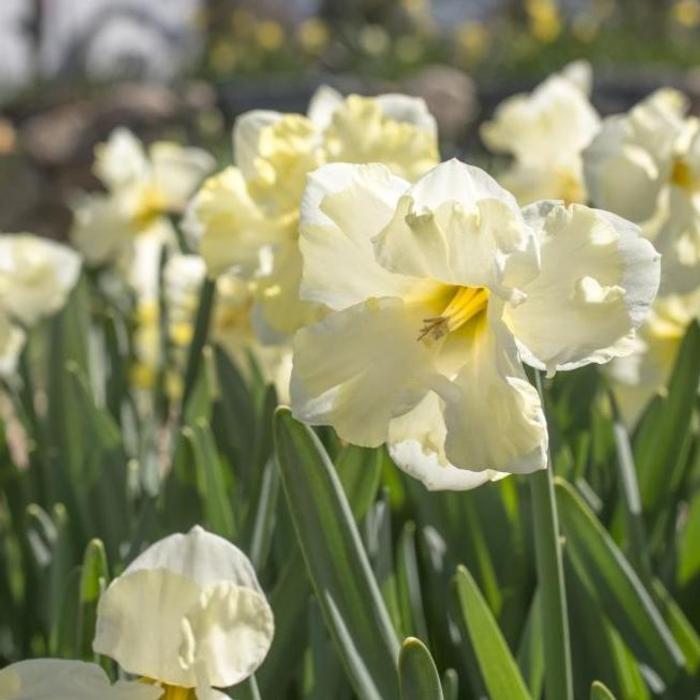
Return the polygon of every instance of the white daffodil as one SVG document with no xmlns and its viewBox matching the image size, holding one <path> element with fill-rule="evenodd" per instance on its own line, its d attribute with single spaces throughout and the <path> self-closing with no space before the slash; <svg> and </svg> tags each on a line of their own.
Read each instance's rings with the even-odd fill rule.
<svg viewBox="0 0 700 700">
<path fill-rule="evenodd" d="M 76 252 L 62 244 L 30 234 L 0 234 L 0 310 L 25 327 L 33 325 L 41 318 L 52 314 L 64 306 L 68 296 L 78 280 L 81 268 L 81 258 Z"/>
<path fill-rule="evenodd" d="M 528 382 L 520 359 L 549 372 L 604 361 L 631 350 L 627 341 L 644 317 L 658 287 L 659 256 L 636 226 L 616 216 L 582 206 L 543 201 L 521 211 L 514 198 L 483 171 L 453 160 L 437 166 L 412 186 L 380 165 L 328 164 L 312 174 L 302 203 L 300 248 L 303 256 L 302 296 L 331 310 L 323 320 L 296 333 L 290 399 L 295 416 L 312 424 L 331 424 L 343 440 L 372 447 L 387 442 L 397 465 L 432 488 L 467 489 L 508 472 L 525 473 L 546 467 L 547 430 L 538 394 Z"/>
<path fill-rule="evenodd" d="M 0 699 L 5 700 L 156 700 L 164 697 L 164 689 L 155 686 L 133 681 L 120 681 L 112 685 L 103 669 L 95 664 L 76 661 L 53 659 L 37 659 L 18 662 L 0 671 Z"/>
<path fill-rule="evenodd" d="M 155 142 L 146 150 L 134 134 L 121 126 L 114 130 L 107 142 L 96 145 L 94 172 L 106 189 L 106 193 L 84 194 L 76 198 L 74 205 L 75 219 L 71 235 L 73 241 L 91 266 L 118 262 L 131 258 L 134 238 L 139 235 L 148 235 L 153 228 L 162 231 L 163 227 L 171 228 L 167 215 L 180 213 L 204 177 L 214 169 L 214 159 L 202 149 L 184 147 L 172 142 Z"/>
<path fill-rule="evenodd" d="M 209 273 L 215 275 L 230 269 L 255 283 L 257 325 L 267 339 L 285 338 L 297 328 L 318 318 L 318 308 L 298 301 L 298 288 L 301 275 L 301 258 L 298 248 L 299 205 L 308 173 L 325 163 L 337 161 L 358 162 L 384 162 L 392 172 L 412 180 L 436 164 L 438 159 L 436 124 L 422 100 L 401 95 L 387 95 L 371 98 L 354 95 L 344 98 L 329 88 L 321 88 L 312 100 L 308 116 L 256 110 L 243 115 L 235 123 L 233 137 L 236 164 L 206 181 L 188 210 L 184 226 L 191 241 L 205 259 Z"/>
<path fill-rule="evenodd" d="M 663 393 L 677 358 L 680 346 L 690 323 L 695 319 L 700 319 L 700 289 L 685 295 L 673 295 L 656 299 L 650 313 L 640 329 L 638 338 L 631 355 L 615 359 L 607 368 L 613 383 L 613 389 L 624 419 L 629 426 L 634 426 L 646 405 L 655 394 Z"/>
<path fill-rule="evenodd" d="M 274 628 L 272 613 L 250 562 L 242 552 L 226 540 L 195 527 L 186 535 L 174 534 L 152 545 L 109 585 L 99 600 L 94 651 L 114 658 L 125 672 L 138 677 L 138 681 L 119 681 L 113 685 L 98 665 L 74 661 L 43 659 L 19 662 L 0 671 L 0 699 L 8 700 L 225 700 L 228 696 L 214 688 L 235 685 L 250 676 L 264 659 L 271 644 Z"/>
<path fill-rule="evenodd" d="M 581 153 L 599 129 L 600 121 L 587 96 L 590 90 L 591 70 L 586 62 L 577 62 L 548 78 L 529 94 L 518 94 L 506 99 L 497 107 L 493 119 L 484 123 L 481 128 L 481 135 L 486 145 L 495 152 L 510 153 L 514 158 L 514 164 L 500 177 L 500 182 L 524 204 L 543 199 L 561 199 L 567 202 L 585 202 L 587 198 L 583 175 Z"/>
<path fill-rule="evenodd" d="M 685 117 L 689 103 L 683 95 L 674 90 L 664 89 L 655 92 L 625 114 L 612 116 L 604 120 L 602 130 L 584 154 L 586 179 L 592 202 L 641 224 L 646 235 L 654 240 L 663 257 L 661 288 L 664 295 L 687 294 L 695 290 L 700 273 L 700 121 L 694 117 Z"/>
</svg>

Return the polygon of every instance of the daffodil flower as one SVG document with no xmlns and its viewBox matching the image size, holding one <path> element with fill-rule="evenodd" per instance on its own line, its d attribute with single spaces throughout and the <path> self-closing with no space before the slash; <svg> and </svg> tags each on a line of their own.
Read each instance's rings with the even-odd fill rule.
<svg viewBox="0 0 700 700">
<path fill-rule="evenodd" d="M 77 282 L 81 268 L 81 258 L 76 252 L 62 244 L 27 233 L 17 234 L 0 234 L 0 310 L 22 326 L 33 326 L 40 318 L 53 314 L 63 307 L 69 294 Z"/>
<path fill-rule="evenodd" d="M 625 114 L 612 116 L 604 120 L 601 130 L 584 154 L 586 179 L 592 202 L 641 224 L 646 235 L 654 240 L 663 257 L 661 288 L 664 295 L 689 294 L 696 288 L 700 269 L 700 121 L 694 117 L 685 117 L 689 101 L 676 90 L 663 89 L 655 92 Z"/>
<path fill-rule="evenodd" d="M 373 447 L 386 442 L 397 465 L 432 488 L 467 489 L 509 472 L 525 473 L 546 467 L 547 429 L 538 394 L 528 381 L 520 359 L 549 372 L 605 361 L 630 351 L 629 338 L 643 319 L 658 287 L 659 255 L 634 225 L 614 215 L 573 203 L 541 202 L 521 210 L 512 196 L 481 170 L 453 160 L 437 166 L 412 186 L 380 165 L 331 164 L 311 174 L 301 207 L 302 297 L 330 309 L 325 319 L 295 334 L 290 403 L 296 416 L 309 423 L 332 425 L 345 441 Z"/>
<path fill-rule="evenodd" d="M 481 128 L 481 135 L 486 145 L 493 151 L 513 154 L 514 164 L 499 178 L 502 185 L 515 194 L 521 205 L 544 199 L 561 199 L 567 202 L 583 202 L 587 200 L 581 155 L 599 129 L 600 121 L 587 96 L 590 89 L 590 66 L 584 62 L 577 62 L 568 66 L 562 71 L 549 77 L 529 94 L 518 94 L 506 99 L 497 107 L 493 119 L 484 123 Z"/>
<path fill-rule="evenodd" d="M 250 562 L 242 552 L 229 542 L 195 526 L 189 533 L 172 535 L 154 544 L 133 561 L 121 575 L 113 581 L 99 599 L 94 647 L 95 652 L 115 659 L 124 671 L 138 678 L 138 682 L 121 681 L 112 686 L 104 672 L 99 666 L 80 662 L 47 659 L 19 662 L 0 672 L 0 697 L 4 700 L 90 700 L 217 700 L 229 697 L 213 688 L 235 685 L 250 676 L 264 659 L 271 644 L 274 628 L 272 613 Z"/>
<path fill-rule="evenodd" d="M 401 95 L 384 95 L 374 98 L 352 95 L 344 99 L 331 88 L 321 88 L 311 101 L 308 115 L 256 110 L 242 115 L 235 123 L 233 137 L 236 164 L 206 181 L 188 209 L 184 225 L 189 239 L 205 260 L 208 272 L 213 276 L 229 270 L 255 283 L 257 325 L 267 343 L 286 338 L 299 327 L 317 319 L 320 311 L 316 306 L 300 302 L 298 296 L 302 262 L 298 247 L 299 205 L 308 173 L 325 163 L 337 161 L 356 162 L 372 161 L 383 162 L 395 173 L 413 181 L 438 162 L 436 123 L 422 100 Z"/>
</svg>

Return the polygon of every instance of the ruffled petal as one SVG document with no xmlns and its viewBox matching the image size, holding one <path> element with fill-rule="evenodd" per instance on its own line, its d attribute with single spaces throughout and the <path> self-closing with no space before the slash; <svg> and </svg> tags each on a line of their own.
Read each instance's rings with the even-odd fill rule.
<svg viewBox="0 0 700 700">
<path fill-rule="evenodd" d="M 299 331 L 294 340 L 294 357 L 291 384 L 291 402 L 294 415 L 307 423 L 332 425 L 342 438 L 359 445 L 378 446 L 386 440 L 389 420 L 412 409 L 428 391 L 436 349 L 416 340 L 424 320 L 431 312 L 418 304 L 410 305 L 397 298 L 381 298 L 368 301 L 331 314 L 319 323 Z"/>
<path fill-rule="evenodd" d="M 245 178 L 252 178 L 257 174 L 256 161 L 259 155 L 259 146 L 260 134 L 265 128 L 274 124 L 282 119 L 283 115 L 279 112 L 268 110 L 252 110 L 241 115 L 234 121 L 233 134 L 234 161 L 243 174 Z"/>
<path fill-rule="evenodd" d="M 541 253 L 541 273 L 523 288 L 528 298 L 521 305 L 507 308 L 506 322 L 518 341 L 528 363 L 552 372 L 557 369 L 570 369 L 593 362 L 601 363 L 630 351 L 629 337 L 646 317 L 659 285 L 659 256 L 650 242 L 642 238 L 638 227 L 614 215 L 580 205 L 565 206 L 555 202 L 541 202 L 525 209 L 526 217 L 539 234 Z"/>
<path fill-rule="evenodd" d="M 491 470 L 475 471 L 457 468 L 446 459 L 444 448 L 446 433 L 442 402 L 436 394 L 431 392 L 410 412 L 392 421 L 389 430 L 388 450 L 395 464 L 404 472 L 422 482 L 428 490 L 469 490 L 488 482 L 502 478 L 508 474 Z"/>
<path fill-rule="evenodd" d="M 324 166 L 310 175 L 301 207 L 300 247 L 304 260 L 301 296 L 305 299 L 321 303 L 334 309 L 342 309 L 371 297 L 390 296 L 402 296 L 418 281 L 388 271 L 376 262 L 372 240 L 392 218 L 397 201 L 409 184 L 393 175 L 385 166 L 337 163 Z"/>
<path fill-rule="evenodd" d="M 434 387 L 445 403 L 445 421 L 447 429 L 445 451 L 448 461 L 457 467 L 474 471 L 491 470 L 514 473 L 528 473 L 546 467 L 548 438 L 545 419 L 537 392 L 528 381 L 519 360 L 513 339 L 498 318 L 497 304 L 490 304 L 488 318 L 484 315 L 475 323 L 468 324 L 470 336 L 465 349 L 465 364 L 453 382 L 445 380 Z"/>
</svg>

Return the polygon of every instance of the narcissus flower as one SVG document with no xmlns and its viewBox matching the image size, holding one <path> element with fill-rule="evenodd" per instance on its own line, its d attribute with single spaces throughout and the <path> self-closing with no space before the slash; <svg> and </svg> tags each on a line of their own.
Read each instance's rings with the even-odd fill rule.
<svg viewBox="0 0 700 700">
<path fill-rule="evenodd" d="M 566 67 L 561 73 L 553 74 L 529 94 L 520 94 L 507 98 L 497 107 L 493 119 L 484 123 L 481 128 L 481 135 L 486 145 L 494 151 L 512 154 L 515 162 L 500 178 L 500 182 L 524 204 L 543 199 L 560 199 L 566 202 L 586 202 L 586 192 L 583 176 L 581 154 L 599 129 L 600 121 L 587 96 L 590 89 L 590 66 L 584 62 L 577 62 Z"/>
<path fill-rule="evenodd" d="M 439 165 L 412 186 L 380 165 L 328 164 L 311 175 L 301 208 L 302 296 L 331 310 L 323 320 L 296 333 L 290 401 L 295 415 L 311 424 L 331 424 L 344 440 L 372 447 L 387 442 L 397 465 L 432 488 L 469 488 L 508 472 L 525 473 L 546 467 L 547 430 L 538 394 L 527 379 L 520 359 L 549 372 L 604 361 L 629 351 L 629 339 L 645 315 L 658 287 L 659 256 L 635 225 L 606 212 L 558 202 L 540 202 L 521 211 L 513 197 L 483 171 L 454 160 Z"/>
<path fill-rule="evenodd" d="M 201 149 L 184 147 L 172 142 L 155 142 L 146 150 L 134 134 L 121 126 L 113 131 L 107 142 L 96 145 L 94 172 L 106 189 L 107 193 L 83 194 L 75 200 L 75 220 L 71 235 L 73 241 L 90 265 L 110 264 L 131 258 L 134 236 L 147 234 L 153 229 L 172 228 L 166 216 L 182 212 L 187 202 L 205 176 L 213 170 L 215 163 L 213 158 Z"/>
<path fill-rule="evenodd" d="M 38 700 L 43 697 L 59 700 L 157 700 L 223 700 L 229 696 L 212 688 L 236 685 L 252 674 L 264 659 L 271 644 L 274 628 L 272 613 L 250 562 L 242 552 L 229 542 L 195 526 L 189 533 L 172 535 L 154 544 L 133 561 L 121 576 L 113 581 L 99 599 L 94 650 L 115 659 L 124 671 L 138 677 L 140 682 L 119 682 L 111 687 L 104 671 L 96 665 L 50 659 L 21 662 L 0 672 L 0 696 L 5 700 Z"/>
<path fill-rule="evenodd" d="M 311 101 L 308 116 L 256 110 L 241 116 L 236 122 L 233 136 L 236 166 L 228 168 L 205 182 L 188 210 L 184 226 L 193 244 L 206 261 L 208 272 L 214 276 L 232 268 L 238 275 L 255 281 L 256 316 L 266 327 L 265 335 L 271 339 L 284 338 L 301 326 L 318 318 L 318 308 L 298 302 L 298 287 L 301 275 L 301 257 L 298 250 L 297 234 L 300 202 L 308 173 L 325 163 L 337 161 L 359 162 L 384 162 L 392 172 L 412 180 L 436 164 L 438 159 L 436 124 L 422 100 L 401 95 L 384 95 L 374 98 L 351 95 L 345 99 L 329 88 L 322 88 Z"/>
<path fill-rule="evenodd" d="M 693 291 L 700 275 L 700 121 L 694 117 L 685 117 L 689 103 L 682 94 L 670 89 L 663 89 L 655 92 L 625 114 L 615 115 L 605 119 L 601 130 L 584 154 L 586 179 L 592 202 L 641 224 L 646 235 L 653 239 L 663 256 L 663 265 L 661 286 L 663 294 L 685 294 Z"/>
<path fill-rule="evenodd" d="M 21 325 L 31 326 L 41 318 L 54 313 L 63 307 L 69 294 L 77 282 L 81 267 L 81 258 L 76 252 L 64 245 L 30 234 L 0 234 L 0 310 Z"/>
</svg>

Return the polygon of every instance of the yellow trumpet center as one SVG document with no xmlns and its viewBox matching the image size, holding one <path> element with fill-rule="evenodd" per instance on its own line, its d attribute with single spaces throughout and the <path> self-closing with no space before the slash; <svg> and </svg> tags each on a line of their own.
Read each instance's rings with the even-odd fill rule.
<svg viewBox="0 0 700 700">
<path fill-rule="evenodd" d="M 167 201 L 163 193 L 156 186 L 149 186 L 144 189 L 139 198 L 134 215 L 135 223 L 139 226 L 146 227 L 153 223 L 155 219 L 162 215 L 167 209 Z"/>
<path fill-rule="evenodd" d="M 196 693 L 194 688 L 187 688 L 165 684 L 159 684 L 153 679 L 143 677 L 140 678 L 140 682 L 152 685 L 158 684 L 163 692 L 159 700 L 196 700 Z"/>
<path fill-rule="evenodd" d="M 671 183 L 677 187 L 691 191 L 696 190 L 700 188 L 700 183 L 694 174 L 689 164 L 683 158 L 678 158 L 674 161 L 671 173 Z"/>
<path fill-rule="evenodd" d="M 445 308 L 439 316 L 430 317 L 423 320 L 424 324 L 417 339 L 419 340 L 430 338 L 437 340 L 461 327 L 486 309 L 488 303 L 489 293 L 488 289 L 481 287 L 458 287 Z"/>
</svg>

